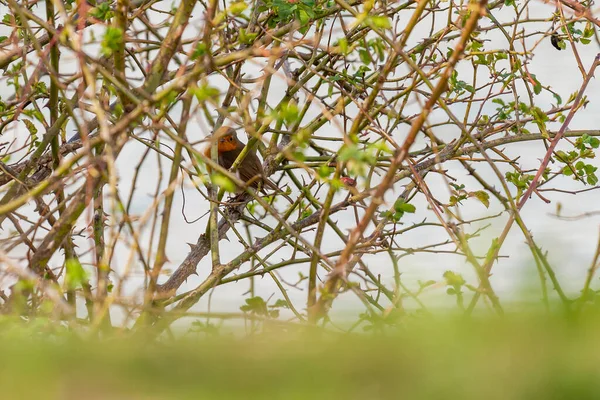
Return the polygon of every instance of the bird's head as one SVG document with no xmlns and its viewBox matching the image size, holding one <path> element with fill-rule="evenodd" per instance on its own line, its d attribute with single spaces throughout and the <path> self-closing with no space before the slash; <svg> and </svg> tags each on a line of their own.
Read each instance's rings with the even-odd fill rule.
<svg viewBox="0 0 600 400">
<path fill-rule="evenodd" d="M 223 126 L 216 130 L 214 134 L 218 141 L 218 152 L 227 152 L 235 150 L 238 146 L 238 141 L 236 132 L 232 127 Z"/>
</svg>

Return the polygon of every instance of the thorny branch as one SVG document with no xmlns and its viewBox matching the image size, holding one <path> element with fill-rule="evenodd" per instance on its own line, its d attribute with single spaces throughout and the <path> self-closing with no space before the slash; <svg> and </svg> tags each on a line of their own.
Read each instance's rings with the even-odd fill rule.
<svg viewBox="0 0 600 400">
<path fill-rule="evenodd" d="M 568 293 L 521 210 L 530 197 L 552 203 L 560 194 L 594 194 L 597 183 L 595 154 L 600 145 L 598 129 L 571 130 L 572 120 L 595 106 L 585 93 L 598 63 L 579 50 L 596 38 L 598 20 L 590 7 L 568 0 L 542 11 L 523 4 L 503 2 L 312 0 L 288 1 L 182 1 L 172 8 L 163 1 L 47 3 L 7 1 L 8 11 L 1 24 L 0 63 L 6 93 L 0 100 L 0 222 L 3 228 L 0 277 L 0 310 L 33 317 L 45 299 L 57 304 L 55 317 L 75 321 L 73 312 L 83 300 L 93 330 L 112 326 L 111 310 L 121 306 L 137 327 L 154 325 L 158 333 L 188 314 L 208 292 L 247 281 L 251 295 L 242 309 L 254 320 L 275 319 L 281 309 L 300 322 L 330 322 L 330 308 L 349 292 L 365 306 L 359 323 L 381 326 L 393 325 L 411 309 L 405 302 L 426 310 L 422 293 L 446 286 L 460 308 L 469 314 L 483 297 L 500 314 L 503 309 L 491 271 L 515 222 L 532 255 L 545 307 L 552 306 L 545 279 L 568 310 L 574 294 Z M 209 135 L 223 124 L 235 127 L 247 145 L 232 167 L 234 172 L 252 150 L 262 155 L 264 172 L 292 201 L 284 202 L 280 191 L 255 192 L 252 188 L 223 202 L 217 194 L 247 184 L 218 164 L 217 144 Z M 435 254 L 467 261 L 476 271 L 470 278 L 456 268 L 440 272 L 435 283 L 406 282 L 401 273 L 421 254 Z M 559 94 L 533 62 L 545 50 L 572 57 L 585 82 Z M 592 295 L 596 256 L 577 304 L 580 311 Z M 538 154 L 522 154 L 514 149 L 539 141 L 546 148 Z M 482 253 L 474 243 L 483 231 L 496 238 Z M 210 209 L 211 216 L 189 226 L 185 223 Z M 194 241 L 186 250 L 184 229 L 192 229 Z M 483 213 L 476 218 L 465 218 L 477 203 Z M 422 243 L 413 249 L 402 243 L 415 237 Z M 500 230 L 493 221 L 504 216 L 509 219 Z M 205 157 L 204 147 L 213 146 L 212 157 Z M 259 276 L 274 280 L 269 287 Z M 571 189 L 571 180 L 584 188 Z"/>
</svg>

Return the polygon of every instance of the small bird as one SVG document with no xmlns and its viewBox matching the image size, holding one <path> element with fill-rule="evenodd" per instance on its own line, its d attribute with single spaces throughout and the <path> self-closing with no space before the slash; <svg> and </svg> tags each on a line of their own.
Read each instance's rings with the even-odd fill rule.
<svg viewBox="0 0 600 400">
<path fill-rule="evenodd" d="M 277 185 L 265 177 L 262 165 L 255 151 L 250 151 L 239 165 L 236 172 L 237 176 L 251 187 L 258 190 L 262 190 L 265 186 L 283 194 L 290 202 L 294 201 L 288 196 L 281 192 Z M 235 129 L 223 125 L 215 131 L 213 135 L 218 141 L 218 164 L 225 169 L 229 170 L 246 145 L 238 139 Z M 204 150 L 204 155 L 209 159 L 211 155 L 211 145 Z"/>
</svg>

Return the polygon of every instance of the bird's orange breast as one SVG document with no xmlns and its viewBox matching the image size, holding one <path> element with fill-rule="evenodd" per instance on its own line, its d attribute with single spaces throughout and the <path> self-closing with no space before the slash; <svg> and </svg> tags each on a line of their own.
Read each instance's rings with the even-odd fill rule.
<svg viewBox="0 0 600 400">
<path fill-rule="evenodd" d="M 220 153 L 227 152 L 231 151 L 236 150 L 237 146 L 236 142 L 232 141 L 226 141 L 224 142 L 219 142 L 218 145 L 218 150 Z"/>
</svg>

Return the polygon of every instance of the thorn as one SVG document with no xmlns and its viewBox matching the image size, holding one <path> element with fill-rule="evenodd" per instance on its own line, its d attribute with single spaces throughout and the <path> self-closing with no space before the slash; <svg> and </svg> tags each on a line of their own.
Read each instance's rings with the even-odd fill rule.
<svg viewBox="0 0 600 400">
<path fill-rule="evenodd" d="M 196 250 L 199 246 L 197 244 L 189 243 L 189 242 L 187 243 L 190 248 L 191 252 L 192 251 Z"/>
</svg>

